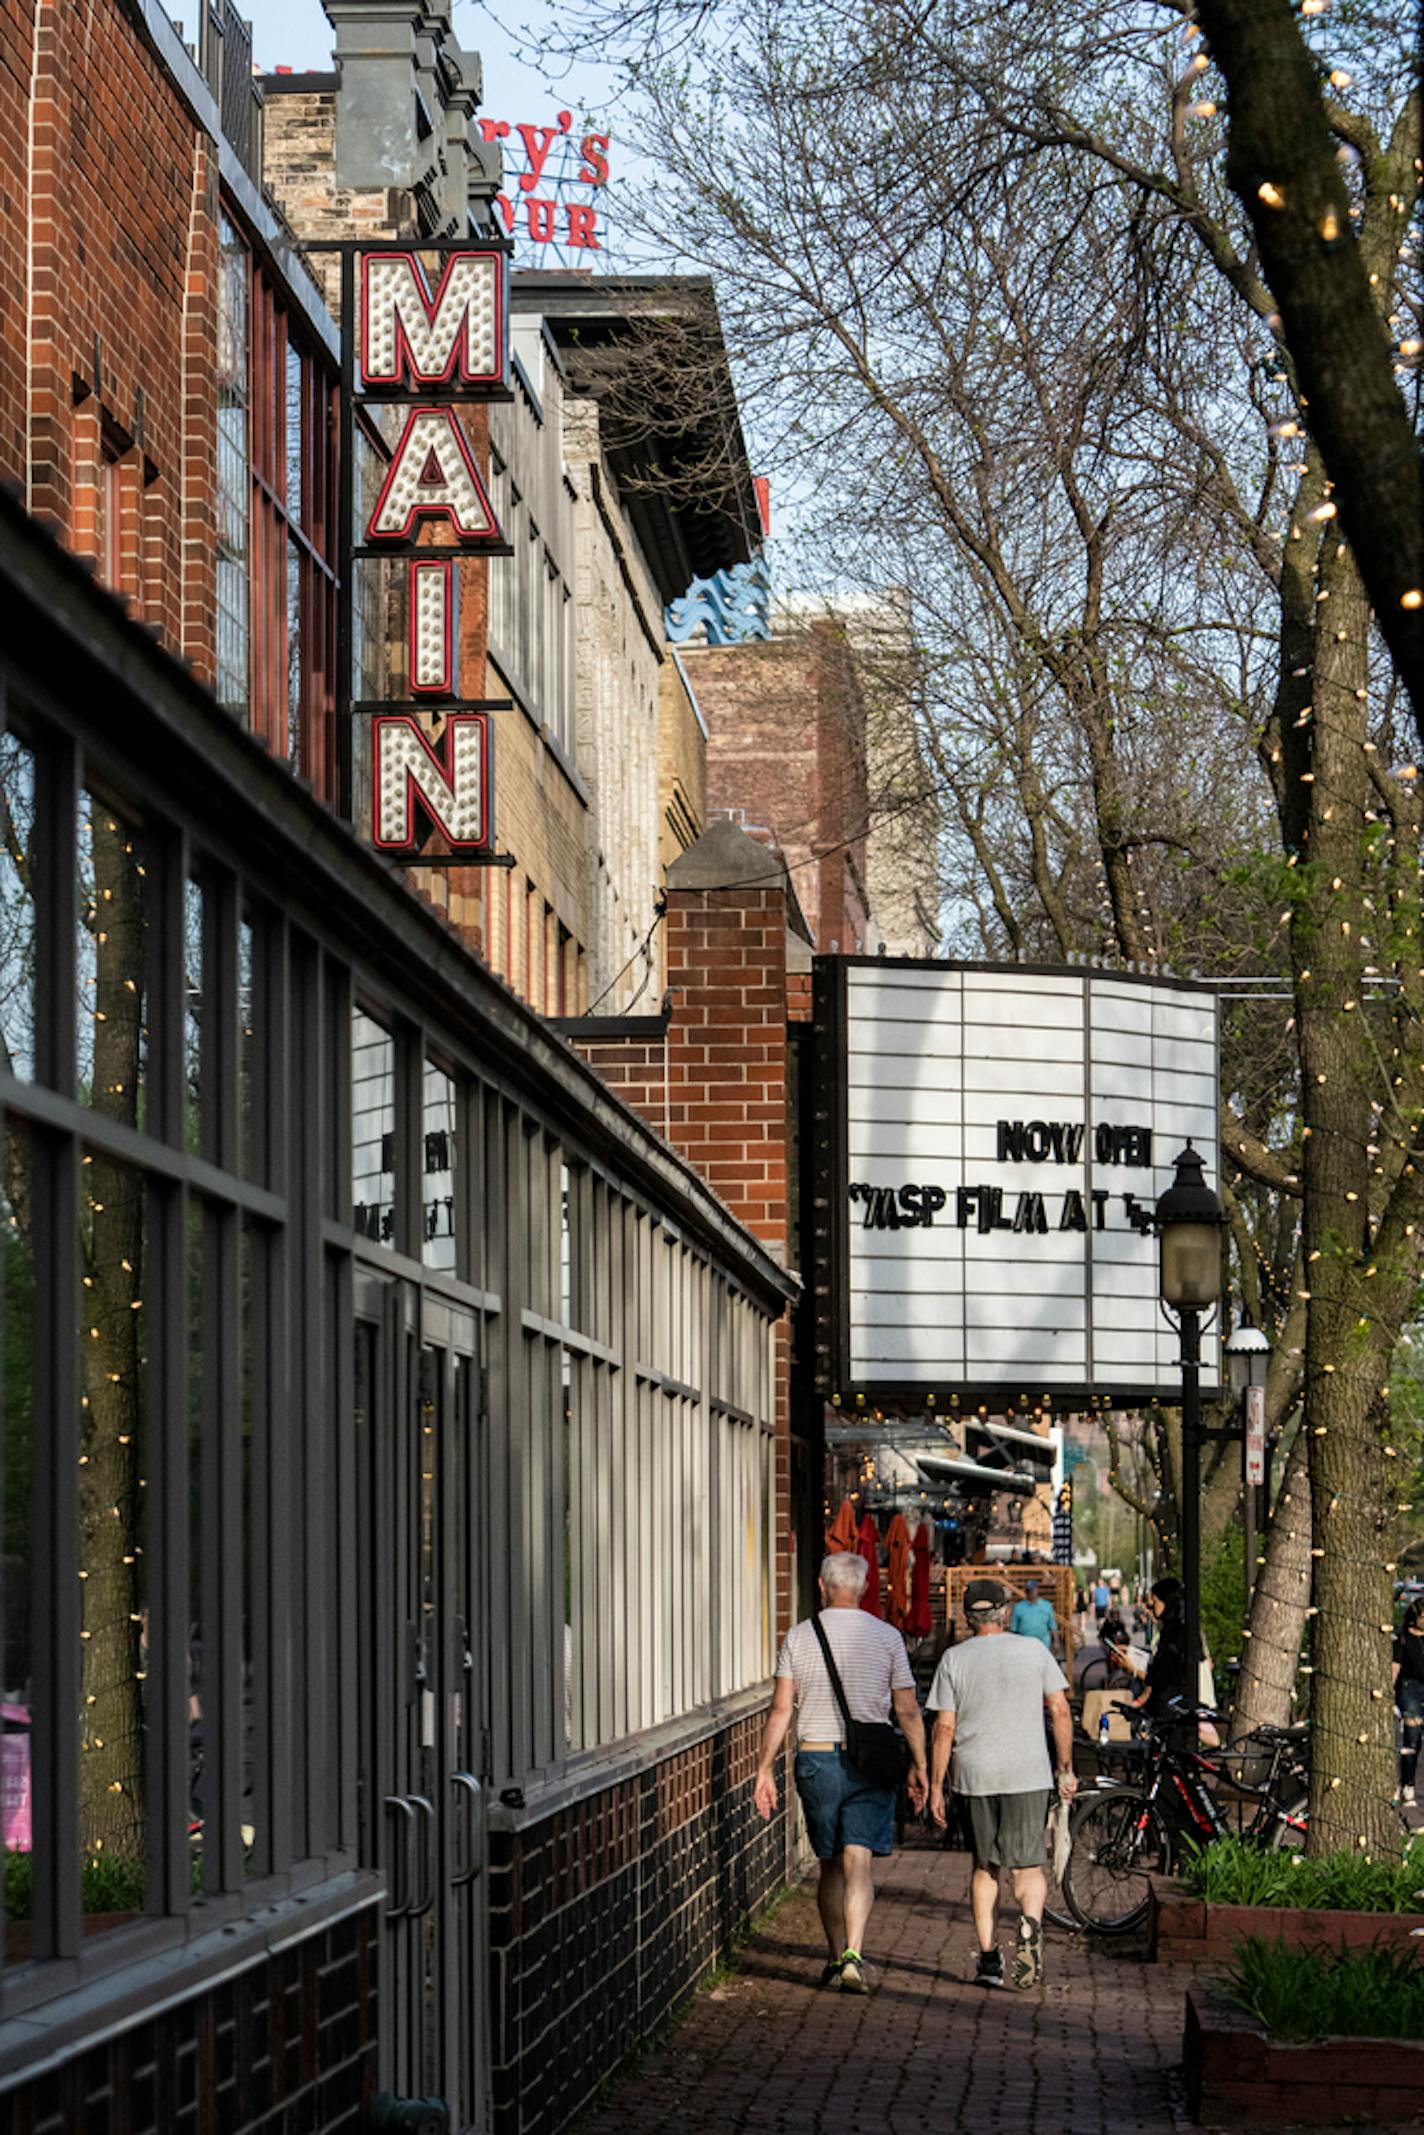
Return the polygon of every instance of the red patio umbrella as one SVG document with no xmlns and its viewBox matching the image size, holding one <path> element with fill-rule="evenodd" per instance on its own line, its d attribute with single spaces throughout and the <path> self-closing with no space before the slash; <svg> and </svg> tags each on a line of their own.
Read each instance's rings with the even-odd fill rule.
<svg viewBox="0 0 1424 2135">
<path fill-rule="evenodd" d="M 914 1537 L 910 1608 L 907 1629 L 912 1639 L 927 1636 L 932 1627 L 932 1616 L 929 1596 L 932 1543 L 928 1521 L 922 1521 Z"/>
<path fill-rule="evenodd" d="M 848 1496 L 843 1499 L 834 1521 L 825 1534 L 827 1554 L 850 1553 L 859 1549 L 859 1537 L 853 1502 Z"/>
<path fill-rule="evenodd" d="M 903 1515 L 897 1511 L 891 1520 L 886 1537 L 888 1564 L 888 1619 L 895 1628 L 903 1631 L 907 1627 L 910 1611 L 909 1567 L 912 1550 L 910 1533 Z"/>
<path fill-rule="evenodd" d="M 868 1512 L 861 1521 L 859 1532 L 859 1549 L 867 1564 L 867 1581 L 860 1605 L 863 1610 L 878 1618 L 883 1616 L 880 1600 L 879 1550 L 880 1542 L 878 1527 L 873 1517 Z"/>
</svg>

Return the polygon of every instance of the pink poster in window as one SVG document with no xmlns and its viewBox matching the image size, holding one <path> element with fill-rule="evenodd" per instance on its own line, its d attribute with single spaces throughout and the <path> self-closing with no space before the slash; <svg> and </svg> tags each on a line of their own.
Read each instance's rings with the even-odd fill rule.
<svg viewBox="0 0 1424 2135">
<path fill-rule="evenodd" d="M 30 1715 L 26 1708 L 6 1704 L 0 1707 L 0 1718 L 5 1724 L 5 1731 L 0 1734 L 0 1840 L 6 1850 L 28 1852 L 31 1847 L 31 1762 L 29 1729 Z"/>
</svg>

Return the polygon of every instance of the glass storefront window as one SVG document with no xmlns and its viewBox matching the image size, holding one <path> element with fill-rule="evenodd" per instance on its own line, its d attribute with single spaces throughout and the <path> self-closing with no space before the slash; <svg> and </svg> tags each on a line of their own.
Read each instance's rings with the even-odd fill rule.
<svg viewBox="0 0 1424 2135">
<path fill-rule="evenodd" d="M 261 1056 L 257 1032 L 256 958 L 258 951 L 258 935 L 253 919 L 245 914 L 239 926 L 238 956 L 239 1136 L 239 1166 L 245 1177 L 260 1178 L 263 1168 L 261 1091 Z"/>
<path fill-rule="evenodd" d="M 144 1388 L 147 1366 L 144 1301 L 145 1223 L 143 1175 L 94 1149 L 83 1153 L 79 1218 L 82 1293 L 78 1566 L 81 1591 L 80 1827 L 84 1910 L 110 1924 L 144 1909 L 144 1690 L 148 1637 L 147 1583 L 144 1575 L 143 1462 Z"/>
<path fill-rule="evenodd" d="M 36 786 L 34 756 L 17 734 L 0 733 L 0 1062 L 20 1079 L 30 1080 L 34 1073 L 34 1006 L 36 919 L 33 879 Z"/>
<path fill-rule="evenodd" d="M 3 1622 L 3 1681 L 0 1685 L 0 1842 L 4 1847 L 5 1962 L 22 1962 L 30 1954 L 33 1860 L 31 1725 L 33 1713 L 31 1486 L 32 1482 L 34 1275 L 28 1135 L 13 1123 L 0 1137 L 0 1304 L 3 1313 L 3 1378 L 0 1383 L 0 1486 L 3 1490 L 3 1552 L 0 1558 L 0 1618 Z"/>
<path fill-rule="evenodd" d="M 259 1329 L 265 1332 L 268 1322 L 268 1236 L 261 1228 L 244 1223 L 239 1238 L 241 1377 L 240 1395 L 241 1463 L 242 1700 L 241 1705 L 241 1835 L 244 1861 L 250 1873 L 256 1867 L 267 1836 L 261 1806 L 263 1775 L 259 1769 L 256 1712 L 259 1691 L 257 1611 L 260 1605 L 261 1575 L 257 1552 L 261 1532 L 262 1442 L 265 1420 L 262 1397 L 255 1366 Z"/>
<path fill-rule="evenodd" d="M 183 968 L 184 1139 L 186 1148 L 197 1154 L 202 1147 L 202 1070 L 204 1002 L 204 896 L 201 884 L 191 879 L 184 885 Z"/>
<path fill-rule="evenodd" d="M 354 1227 L 361 1234 L 380 1243 L 395 1244 L 395 1044 L 390 1032 L 358 1006 L 352 1014 L 352 1140 Z"/>
<path fill-rule="evenodd" d="M 105 802 L 85 792 L 80 796 L 78 829 L 79 915 L 76 946 L 78 1095 L 95 1110 L 131 1125 L 142 1125 L 147 1056 L 146 995 L 146 874 L 139 835 Z"/>
</svg>

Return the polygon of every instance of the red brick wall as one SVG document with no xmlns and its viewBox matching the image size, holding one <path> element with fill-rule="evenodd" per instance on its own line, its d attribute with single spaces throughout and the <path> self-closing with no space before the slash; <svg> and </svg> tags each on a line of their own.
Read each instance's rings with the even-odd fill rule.
<svg viewBox="0 0 1424 2135">
<path fill-rule="evenodd" d="M 708 815 L 731 814 L 771 833 L 787 861 L 795 890 L 818 950 L 863 948 L 866 917 L 863 896 L 868 801 L 865 762 L 865 712 L 848 644 L 838 626 L 828 620 L 768 643 L 682 650 L 707 730 Z"/>
<path fill-rule="evenodd" d="M 120 466 L 108 499 L 117 507 L 118 565 L 108 575 L 175 651 L 187 651 L 205 676 L 210 675 L 214 574 L 212 530 L 215 178 L 206 143 L 119 0 L 41 0 L 0 9 L 0 473 L 26 490 L 31 508 L 77 553 L 97 555 L 104 461 L 117 453 Z M 141 447 L 135 395 L 143 395 Z M 26 284 L 26 245 L 32 249 L 32 279 Z"/>
<path fill-rule="evenodd" d="M 669 1103 L 665 1039 L 650 1041 L 579 1041 L 579 1050 L 609 1087 L 664 1137 L 671 1140 L 672 1109 Z M 676 1122 L 680 1125 L 685 1114 L 679 1105 Z"/>
<path fill-rule="evenodd" d="M 787 1043 L 785 1025 L 785 896 L 779 887 L 668 891 L 666 927 L 667 972 L 672 1012 L 667 1041 L 669 1099 L 682 1112 L 669 1136 L 745 1226 L 774 1253 L 784 1253 L 787 1242 Z"/>
</svg>

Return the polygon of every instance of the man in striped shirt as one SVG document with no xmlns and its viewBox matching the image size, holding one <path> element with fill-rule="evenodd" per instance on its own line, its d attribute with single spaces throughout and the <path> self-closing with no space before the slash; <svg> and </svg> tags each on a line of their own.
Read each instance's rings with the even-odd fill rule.
<svg viewBox="0 0 1424 2135">
<path fill-rule="evenodd" d="M 775 1766 L 795 1710 L 798 1732 L 794 1777 L 812 1846 L 819 1862 L 818 1905 L 829 1953 L 820 1984 L 860 1995 L 867 1992 L 862 1947 L 874 1896 L 871 1860 L 893 1852 L 895 1790 L 870 1785 L 850 1762 L 845 1749 L 845 1724 L 811 1619 L 792 1627 L 777 1656 L 775 1693 L 762 1738 L 754 1798 L 759 1813 L 768 1821 L 778 1806 Z M 906 1789 L 917 1812 L 928 1798 L 925 1737 L 903 1639 L 893 1628 L 859 1609 L 868 1569 L 860 1554 L 828 1555 L 820 1568 L 821 1622 L 854 1721 L 888 1723 L 892 1706 L 913 1758 Z"/>
</svg>

